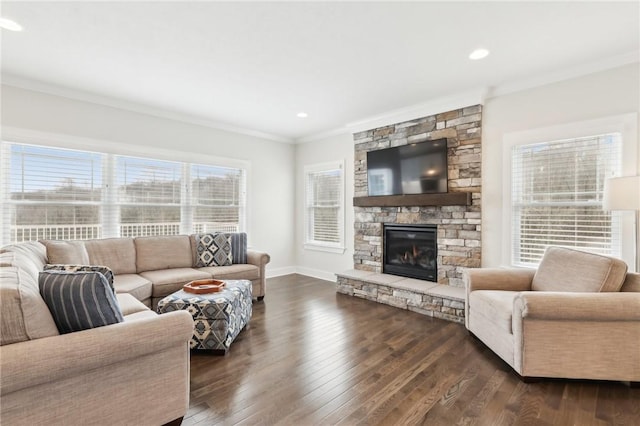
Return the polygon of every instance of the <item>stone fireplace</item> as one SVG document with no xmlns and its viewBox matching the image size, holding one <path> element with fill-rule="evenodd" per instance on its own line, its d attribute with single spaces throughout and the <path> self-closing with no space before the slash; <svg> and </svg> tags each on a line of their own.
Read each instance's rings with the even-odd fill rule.
<svg viewBox="0 0 640 426">
<path fill-rule="evenodd" d="M 482 105 L 475 105 L 354 134 L 355 151 L 354 178 L 354 270 L 338 275 L 337 291 L 426 314 L 460 322 L 464 317 L 463 269 L 470 267 L 480 267 L 481 261 L 481 138 Z M 448 193 L 368 197 L 367 152 L 441 138 L 447 139 Z M 394 253 L 390 255 L 383 250 L 385 224 L 406 225 L 428 225 L 435 228 L 435 266 L 430 275 L 416 279 L 395 276 L 394 263 L 402 263 Z M 414 253 L 412 247 L 399 256 L 420 257 L 419 249 Z M 427 264 L 433 260 L 422 259 L 417 262 Z"/>
<path fill-rule="evenodd" d="M 383 253 L 383 273 L 421 279 L 429 281 L 437 281 L 437 227 L 433 225 L 412 225 L 384 224 Z"/>
</svg>

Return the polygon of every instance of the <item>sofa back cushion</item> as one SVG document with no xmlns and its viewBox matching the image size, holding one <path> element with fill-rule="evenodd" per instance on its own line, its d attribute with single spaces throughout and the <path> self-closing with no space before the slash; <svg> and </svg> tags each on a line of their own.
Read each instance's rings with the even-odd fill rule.
<svg viewBox="0 0 640 426">
<path fill-rule="evenodd" d="M 53 264 L 74 264 L 87 265 L 90 263 L 88 254 L 85 245 L 83 241 L 66 241 L 42 240 L 41 242 L 45 245 L 47 252 L 48 263 Z"/>
<path fill-rule="evenodd" d="M 105 239 L 88 240 L 84 242 L 89 258 L 90 265 L 101 265 L 109 267 L 115 275 L 122 274 L 135 274 L 137 270 L 136 263 L 136 250 L 133 238 L 111 238 Z"/>
<path fill-rule="evenodd" d="M 25 256 L 27 258 L 33 263 L 38 272 L 43 269 L 44 265 L 48 263 L 46 247 L 41 243 L 37 241 L 29 241 L 25 242 L 5 246 L 0 249 L 0 253 L 10 252 Z M 34 279 L 37 279 L 37 274 L 34 274 Z"/>
<path fill-rule="evenodd" d="M 623 261 L 614 258 L 581 251 L 558 247 L 548 247 L 532 282 L 532 290 L 537 291 L 589 292 L 618 292 L 626 277 L 627 266 Z"/>
<path fill-rule="evenodd" d="M 136 254 L 136 264 L 138 273 L 147 271 L 177 268 L 188 268 L 192 267 L 193 263 L 190 239 L 188 235 L 173 236 L 139 237 L 134 239 Z"/>
<path fill-rule="evenodd" d="M 627 273 L 625 280 L 620 290 L 622 292 L 636 292 L 640 293 L 640 273 L 634 273 L 630 272 L 632 273 Z"/>
<path fill-rule="evenodd" d="M 40 294 L 36 280 L 23 270 L 14 266 L 1 266 L 0 271 L 0 299 L 2 303 L 2 313 L 0 317 L 0 345 L 5 345 L 35 339 L 58 335 L 59 333 L 51 314 Z"/>
</svg>

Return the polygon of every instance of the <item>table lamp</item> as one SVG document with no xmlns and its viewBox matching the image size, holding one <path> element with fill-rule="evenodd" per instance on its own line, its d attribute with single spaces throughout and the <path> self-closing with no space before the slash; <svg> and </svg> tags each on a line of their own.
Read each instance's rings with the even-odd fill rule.
<svg viewBox="0 0 640 426">
<path fill-rule="evenodd" d="M 640 272 L 640 260 L 638 256 L 638 229 L 640 225 L 639 221 L 640 199 L 640 176 L 625 176 L 606 179 L 604 185 L 603 210 L 615 211 L 628 210 L 635 211 L 636 216 L 635 221 L 635 244 L 634 242 L 635 252 L 636 272 Z"/>
</svg>

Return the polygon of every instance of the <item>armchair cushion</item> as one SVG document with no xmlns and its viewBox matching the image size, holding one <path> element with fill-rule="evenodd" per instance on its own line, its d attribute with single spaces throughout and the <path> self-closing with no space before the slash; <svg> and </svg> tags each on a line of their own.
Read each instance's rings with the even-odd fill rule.
<svg viewBox="0 0 640 426">
<path fill-rule="evenodd" d="M 619 291 L 626 277 L 627 266 L 622 260 L 586 252 L 559 247 L 548 247 L 532 281 L 532 290 L 539 291 L 584 292 L 615 292 Z"/>
</svg>

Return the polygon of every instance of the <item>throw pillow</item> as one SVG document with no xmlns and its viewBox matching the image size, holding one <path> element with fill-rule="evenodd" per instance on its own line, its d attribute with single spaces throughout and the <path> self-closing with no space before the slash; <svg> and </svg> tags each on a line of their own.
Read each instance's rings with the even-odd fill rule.
<svg viewBox="0 0 640 426">
<path fill-rule="evenodd" d="M 231 237 L 229 234 L 221 233 L 209 233 L 205 234 L 196 235 L 196 250 L 197 254 L 196 267 L 217 266 L 227 266 L 232 264 L 231 241 Z"/>
<path fill-rule="evenodd" d="M 243 232 L 241 233 L 231 233 L 231 246 L 232 262 L 235 264 L 247 264 L 247 234 Z"/>
<path fill-rule="evenodd" d="M 114 282 L 114 276 L 112 270 L 108 267 L 104 266 L 82 265 L 74 265 L 52 264 L 48 264 L 44 266 L 44 271 L 50 270 L 54 270 L 70 272 L 89 272 L 93 271 L 98 272 L 104 275 L 108 282 L 113 292 L 115 293 Z"/>
<path fill-rule="evenodd" d="M 40 292 L 52 315 L 59 331 L 62 334 L 123 322 L 123 316 L 114 293 L 111 289 L 104 275 L 95 271 L 87 272 L 43 271 L 39 276 L 39 286 Z"/>
<path fill-rule="evenodd" d="M 86 265 L 90 263 L 88 253 L 83 242 L 81 241 L 63 241 L 45 240 L 40 242 L 45 245 L 47 252 L 48 263 L 53 264 L 75 264 Z"/>
</svg>

